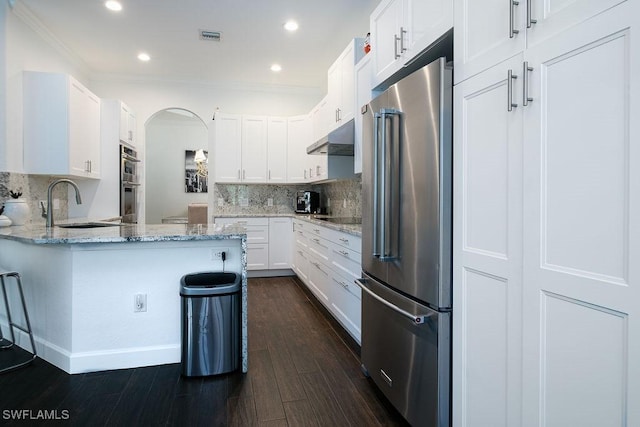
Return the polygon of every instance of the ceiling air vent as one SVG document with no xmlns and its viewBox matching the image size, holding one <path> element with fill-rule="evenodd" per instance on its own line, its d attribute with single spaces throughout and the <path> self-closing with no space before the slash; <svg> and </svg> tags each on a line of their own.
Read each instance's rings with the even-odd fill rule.
<svg viewBox="0 0 640 427">
<path fill-rule="evenodd" d="M 200 31 L 200 38 L 201 40 L 212 41 L 217 41 L 217 42 L 221 41 L 222 32 L 213 31 L 201 30 Z"/>
</svg>

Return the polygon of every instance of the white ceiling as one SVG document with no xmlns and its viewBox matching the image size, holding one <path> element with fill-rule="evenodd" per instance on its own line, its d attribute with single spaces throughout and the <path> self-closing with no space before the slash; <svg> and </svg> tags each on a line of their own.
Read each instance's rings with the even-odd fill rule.
<svg viewBox="0 0 640 427">
<path fill-rule="evenodd" d="M 104 0 L 19 0 L 61 41 L 85 63 L 91 73 L 123 76 L 240 84 L 279 85 L 321 88 L 326 86 L 326 70 L 353 37 L 364 37 L 368 31 L 369 15 L 379 0 L 122 0 L 123 10 L 117 14 L 104 8 Z M 223 38 L 221 43 L 199 40 L 199 30 L 222 31 Z M 296 33 L 287 33 L 282 26 L 287 19 L 296 19 L 301 26 Z M 147 63 L 140 62 L 136 55 L 144 50 L 153 58 Z M 270 71 L 271 64 L 276 62 L 282 65 L 282 71 L 276 74 Z"/>
</svg>

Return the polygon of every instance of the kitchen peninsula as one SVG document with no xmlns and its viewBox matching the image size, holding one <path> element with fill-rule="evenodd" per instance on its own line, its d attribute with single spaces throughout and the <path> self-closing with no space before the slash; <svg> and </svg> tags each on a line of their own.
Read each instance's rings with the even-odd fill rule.
<svg viewBox="0 0 640 427">
<path fill-rule="evenodd" d="M 244 228 L 173 224 L 154 225 L 118 224 L 112 226 L 80 229 L 55 227 L 48 229 L 43 226 L 24 226 L 0 228 L 0 257 L 2 264 L 21 273 L 27 305 L 39 356 L 69 373 L 76 373 L 154 365 L 179 362 L 181 346 L 180 280 L 183 275 L 203 271 L 228 271 L 242 274 L 242 371 L 247 372 L 247 315 L 246 236 Z M 139 294 L 146 295 L 146 311 L 135 312 L 135 297 Z M 214 255 L 220 251 L 227 252 L 225 264 Z M 28 339 L 26 335 L 16 339 L 24 347 Z"/>
</svg>

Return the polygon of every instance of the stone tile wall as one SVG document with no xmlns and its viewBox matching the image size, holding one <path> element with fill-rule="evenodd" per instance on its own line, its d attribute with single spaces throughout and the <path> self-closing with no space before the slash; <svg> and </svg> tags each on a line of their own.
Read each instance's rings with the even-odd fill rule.
<svg viewBox="0 0 640 427">
<path fill-rule="evenodd" d="M 47 199 L 47 189 L 49 184 L 58 177 L 35 175 L 31 175 L 9 172 L 0 172 L 0 204 L 3 204 L 5 200 L 10 199 L 9 191 L 20 192 L 24 193 L 20 197 L 26 199 L 31 211 L 29 224 L 45 224 L 45 219 L 41 217 L 41 209 L 38 201 Z M 60 200 L 60 208 L 54 212 L 55 219 L 68 219 L 68 213 L 67 202 L 68 198 L 67 187 L 63 186 L 55 186 L 53 197 Z"/>
</svg>

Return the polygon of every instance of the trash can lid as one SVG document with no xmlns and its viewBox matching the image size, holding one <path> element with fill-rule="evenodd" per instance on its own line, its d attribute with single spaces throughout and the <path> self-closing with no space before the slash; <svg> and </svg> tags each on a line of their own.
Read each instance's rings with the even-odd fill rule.
<svg viewBox="0 0 640 427">
<path fill-rule="evenodd" d="M 239 292 L 241 288 L 241 277 L 238 273 L 215 272 L 201 272 L 184 275 L 181 279 L 181 287 L 180 296 L 208 296 L 221 295 Z"/>
</svg>

